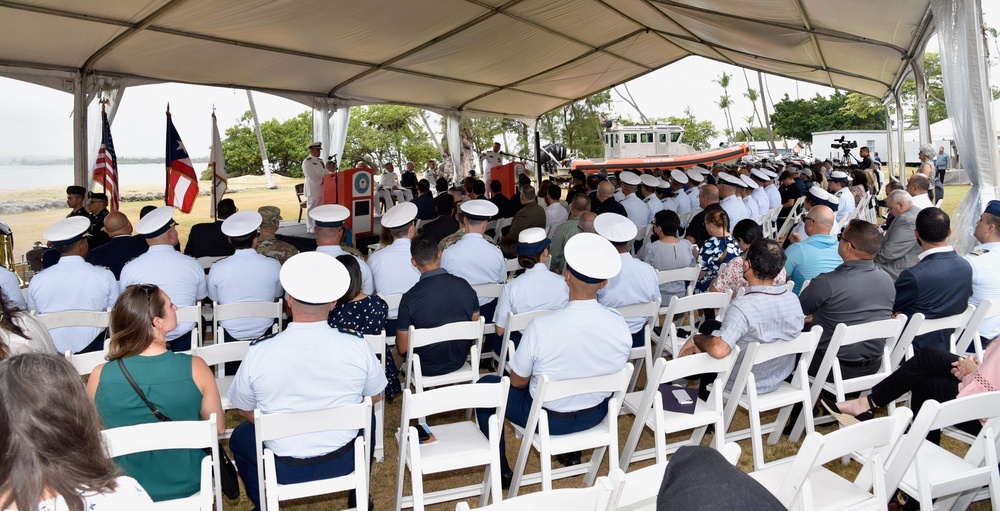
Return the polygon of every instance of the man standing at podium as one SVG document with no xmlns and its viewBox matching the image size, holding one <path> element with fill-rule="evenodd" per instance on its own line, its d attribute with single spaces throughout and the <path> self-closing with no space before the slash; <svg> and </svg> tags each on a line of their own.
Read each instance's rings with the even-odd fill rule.
<svg viewBox="0 0 1000 511">
<path fill-rule="evenodd" d="M 308 146 L 310 155 L 302 163 L 302 169 L 305 179 L 304 192 L 307 198 L 307 232 L 312 233 L 315 229 L 315 222 L 308 212 L 315 207 L 323 204 L 323 178 L 326 173 L 325 165 L 320 156 L 322 146 L 321 142 L 314 142 Z"/>
<path fill-rule="evenodd" d="M 503 164 L 502 160 L 503 154 L 500 150 L 501 146 L 499 142 L 494 142 L 492 150 L 484 151 L 481 155 L 480 160 L 486 160 L 485 170 L 483 178 L 484 183 L 489 183 L 491 179 L 491 170 Z"/>
</svg>

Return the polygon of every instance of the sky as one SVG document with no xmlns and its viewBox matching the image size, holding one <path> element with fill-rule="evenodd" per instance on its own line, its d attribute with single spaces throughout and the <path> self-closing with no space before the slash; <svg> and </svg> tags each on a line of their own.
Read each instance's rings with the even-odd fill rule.
<svg viewBox="0 0 1000 511">
<path fill-rule="evenodd" d="M 214 106 L 221 132 L 237 123 L 240 117 L 249 108 L 246 91 L 235 89 L 179 84 L 159 84 L 130 87 L 125 90 L 112 130 L 118 157 L 162 157 L 164 152 L 165 112 L 169 102 L 174 124 L 192 157 L 207 156 L 211 142 L 211 114 Z M 617 87 L 612 92 L 613 114 L 639 121 L 640 115 L 619 96 L 630 94 L 646 117 L 682 116 L 687 107 L 698 120 L 710 120 L 721 133 L 726 124 L 724 113 L 715 105 L 723 91 L 713 80 L 725 72 L 732 75 L 730 93 L 734 123 L 745 126 L 743 119 L 753 112 L 752 104 L 743 96 L 747 88 L 743 69 L 699 57 L 690 57 Z M 66 92 L 0 77 L 0 166 L 14 159 L 72 158 L 72 96 Z M 780 101 L 787 93 L 792 99 L 832 94 L 834 89 L 765 74 L 765 92 L 773 102 Z M 272 95 L 254 92 L 254 100 L 261 122 L 274 118 L 283 122 L 308 109 L 306 105 Z M 1000 8 L 993 12 L 983 11 L 987 26 L 1000 27 Z M 756 71 L 746 71 L 751 87 L 757 88 Z M 1000 82 L 1000 68 L 994 67 L 991 72 L 993 84 Z M 932 40 L 927 51 L 936 51 L 936 42 Z M 996 62 L 995 47 L 990 47 L 991 54 Z"/>
</svg>

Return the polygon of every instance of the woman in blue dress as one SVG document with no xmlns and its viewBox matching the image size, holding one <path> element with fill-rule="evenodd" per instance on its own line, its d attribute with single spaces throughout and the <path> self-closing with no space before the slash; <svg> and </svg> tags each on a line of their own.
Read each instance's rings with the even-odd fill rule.
<svg viewBox="0 0 1000 511">
<path fill-rule="evenodd" d="M 709 212 L 705 217 L 705 226 L 709 236 L 699 253 L 698 262 L 702 269 L 696 287 L 696 292 L 706 292 L 717 275 L 721 266 L 741 254 L 739 246 L 728 230 L 729 218 L 727 213 L 722 209 Z"/>
</svg>

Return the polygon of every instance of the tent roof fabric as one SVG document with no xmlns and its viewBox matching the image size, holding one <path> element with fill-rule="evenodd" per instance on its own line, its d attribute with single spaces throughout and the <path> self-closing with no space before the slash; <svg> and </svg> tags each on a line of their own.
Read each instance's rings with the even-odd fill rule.
<svg viewBox="0 0 1000 511">
<path fill-rule="evenodd" d="M 0 74 L 21 76 L 15 70 L 24 68 L 121 76 L 156 82 L 165 81 L 244 88 L 295 96 L 320 96 L 367 103 L 400 103 L 435 109 L 530 118 L 694 55 L 774 74 L 885 98 L 906 72 L 906 61 L 919 50 L 931 27 L 929 0 L 880 0 L 877 13 L 870 13 L 871 1 L 787 0 L 383 0 L 350 1 L 338 0 L 90 0 L 82 3 L 59 0 L 0 0 Z"/>
</svg>

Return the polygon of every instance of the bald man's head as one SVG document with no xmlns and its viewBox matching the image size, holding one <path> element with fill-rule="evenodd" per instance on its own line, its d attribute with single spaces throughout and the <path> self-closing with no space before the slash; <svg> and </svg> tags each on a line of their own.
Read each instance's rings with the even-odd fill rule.
<svg viewBox="0 0 1000 511">
<path fill-rule="evenodd" d="M 110 237 L 113 237 L 125 235 L 131 235 L 133 227 L 126 215 L 119 211 L 115 211 L 108 214 L 104 221 L 104 226 L 105 230 Z"/>
<path fill-rule="evenodd" d="M 579 226 L 580 232 L 596 233 L 594 226 L 594 222 L 597 216 L 595 213 L 588 211 L 589 212 L 582 213 L 579 218 Z"/>
<path fill-rule="evenodd" d="M 810 209 L 806 217 L 809 221 L 805 226 L 806 232 L 811 236 L 815 234 L 829 234 L 833 227 L 835 220 L 835 214 L 832 209 L 824 205 L 817 205 Z"/>
<path fill-rule="evenodd" d="M 699 196 L 699 200 L 702 207 L 703 208 L 710 204 L 717 203 L 719 202 L 719 190 L 717 186 L 713 185 L 705 185 L 700 189 Z"/>
<path fill-rule="evenodd" d="M 610 182 L 606 181 L 602 181 L 598 186 L 597 190 L 598 198 L 602 202 L 606 200 L 614 195 L 614 189 Z"/>
</svg>

